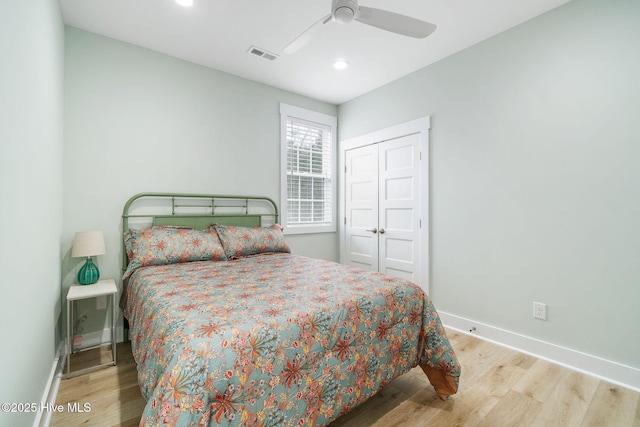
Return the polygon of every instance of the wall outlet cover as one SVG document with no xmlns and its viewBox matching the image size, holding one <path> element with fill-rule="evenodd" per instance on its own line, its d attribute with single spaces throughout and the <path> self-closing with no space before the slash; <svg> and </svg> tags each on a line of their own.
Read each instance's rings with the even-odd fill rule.
<svg viewBox="0 0 640 427">
<path fill-rule="evenodd" d="M 543 303 L 535 302 L 533 304 L 533 317 L 542 320 L 547 320 L 547 305 Z"/>
<path fill-rule="evenodd" d="M 107 308 L 107 296 L 105 295 L 100 296 L 96 297 L 96 310 L 103 310 Z"/>
</svg>

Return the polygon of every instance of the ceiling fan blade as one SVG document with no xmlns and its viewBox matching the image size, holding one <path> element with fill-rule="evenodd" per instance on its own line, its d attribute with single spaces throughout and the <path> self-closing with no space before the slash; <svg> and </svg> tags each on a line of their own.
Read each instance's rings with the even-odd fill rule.
<svg viewBox="0 0 640 427">
<path fill-rule="evenodd" d="M 321 33 L 325 26 L 328 22 L 332 21 L 332 16 L 333 15 L 329 14 L 318 21 L 306 30 L 288 45 L 284 48 L 283 52 L 286 54 L 292 54 L 299 50 L 307 44 L 314 38 Z"/>
<path fill-rule="evenodd" d="M 364 6 L 360 6 L 357 14 L 354 19 L 365 24 L 369 25 L 392 32 L 403 35 L 416 38 L 425 38 L 435 31 L 436 25 L 407 16 L 384 10 Z"/>
</svg>

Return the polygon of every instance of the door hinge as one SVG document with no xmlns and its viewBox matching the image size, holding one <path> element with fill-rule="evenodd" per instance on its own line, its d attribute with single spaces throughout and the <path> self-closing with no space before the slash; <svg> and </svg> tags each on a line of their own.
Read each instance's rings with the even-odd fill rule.
<svg viewBox="0 0 640 427">
<path fill-rule="evenodd" d="M 420 150 L 419 155 L 419 160 L 422 160 L 422 153 Z"/>
<path fill-rule="evenodd" d="M 419 223 L 419 228 L 423 227 L 422 226 L 422 221 L 420 218 Z"/>
<path fill-rule="evenodd" d="M 344 225 L 348 224 L 347 223 L 347 219 L 348 218 L 344 217 Z"/>
</svg>

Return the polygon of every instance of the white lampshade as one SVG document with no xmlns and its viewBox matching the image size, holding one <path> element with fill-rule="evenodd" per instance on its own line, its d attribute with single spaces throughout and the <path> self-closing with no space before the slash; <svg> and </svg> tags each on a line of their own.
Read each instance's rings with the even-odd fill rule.
<svg viewBox="0 0 640 427">
<path fill-rule="evenodd" d="M 102 231 L 88 231 L 86 232 L 79 232 L 75 233 L 71 257 L 87 257 L 106 254 L 104 236 Z"/>
</svg>

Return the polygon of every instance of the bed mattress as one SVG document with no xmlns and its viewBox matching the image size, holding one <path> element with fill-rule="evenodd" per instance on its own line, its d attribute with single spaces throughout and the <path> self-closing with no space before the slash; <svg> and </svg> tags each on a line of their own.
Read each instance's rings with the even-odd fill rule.
<svg viewBox="0 0 640 427">
<path fill-rule="evenodd" d="M 324 426 L 369 398 L 395 378 L 418 365 L 423 367 L 441 398 L 456 392 L 460 367 L 435 309 L 426 295 L 418 286 L 407 281 L 334 263 L 281 253 L 251 256 L 230 261 L 210 261 L 143 267 L 133 273 L 123 293 L 122 308 L 129 323 L 133 354 L 138 365 L 139 384 L 147 403 L 140 425 Z"/>
</svg>

